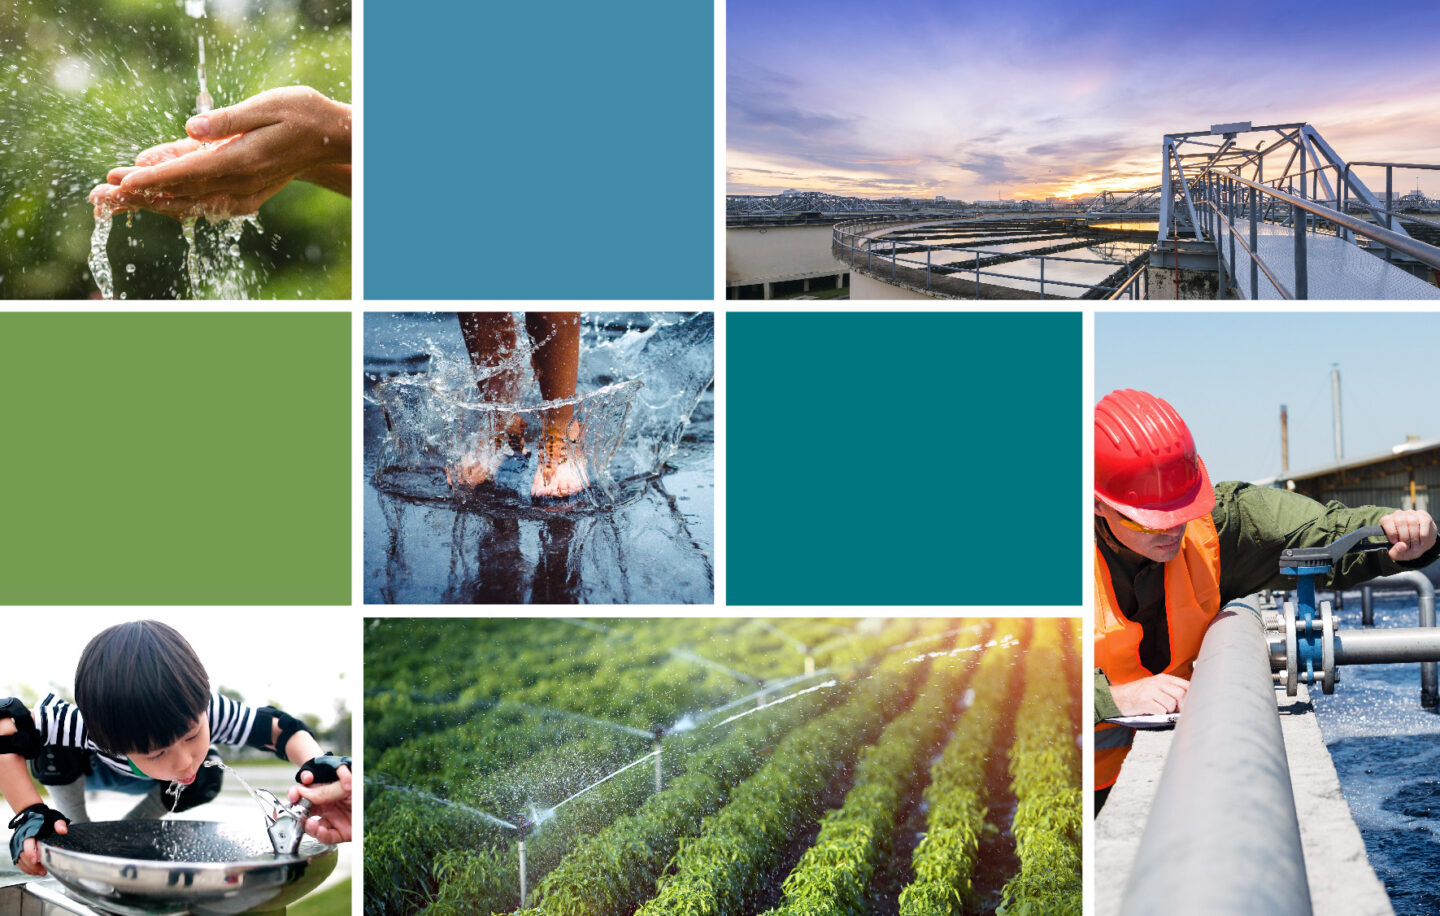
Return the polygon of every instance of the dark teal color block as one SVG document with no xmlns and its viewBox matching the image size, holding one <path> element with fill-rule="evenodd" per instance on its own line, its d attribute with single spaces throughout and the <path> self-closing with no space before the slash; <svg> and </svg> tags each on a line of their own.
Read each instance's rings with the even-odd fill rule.
<svg viewBox="0 0 1440 916">
<path fill-rule="evenodd" d="M 450 2 L 428 4 L 376 3 L 365 8 L 364 292 L 367 299 L 712 299 L 714 294 L 714 6 L 649 0 L 612 5 L 565 0 L 543 4 Z"/>
<path fill-rule="evenodd" d="M 1083 425 L 1088 416 L 1082 373 L 1082 315 L 1075 313 L 729 313 L 726 326 L 726 586 L 729 605 L 1075 606 L 1081 604 L 1084 527 L 1076 512 L 1083 481 Z"/>
</svg>

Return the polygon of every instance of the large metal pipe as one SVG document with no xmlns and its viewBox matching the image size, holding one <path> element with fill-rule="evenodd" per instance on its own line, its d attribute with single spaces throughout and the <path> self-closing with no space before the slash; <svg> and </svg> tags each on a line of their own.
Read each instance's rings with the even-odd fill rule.
<svg viewBox="0 0 1440 916">
<path fill-rule="evenodd" d="M 1266 636 L 1255 595 L 1227 605 L 1206 633 L 1130 878 L 1121 912 L 1138 916 L 1160 912 L 1209 916 L 1216 913 L 1310 914 L 1312 910 L 1296 812 L 1272 679 Z"/>
<path fill-rule="evenodd" d="M 1335 661 L 1337 665 L 1354 665 L 1429 662 L 1440 660 L 1440 629 L 1421 627 L 1417 628 L 1394 628 L 1374 630 L 1345 630 L 1337 632 L 1335 638 Z"/>
<path fill-rule="evenodd" d="M 1424 572 L 1417 570 L 1408 570 L 1400 573 L 1370 581 L 1365 587 L 1367 592 L 1374 586 L 1397 586 L 1414 589 L 1418 593 L 1419 625 L 1422 629 L 1413 637 L 1420 643 L 1436 638 L 1432 635 L 1437 627 L 1437 616 L 1434 584 Z M 1435 710 L 1440 708 L 1440 664 L 1436 660 L 1439 656 L 1402 660 L 1408 661 L 1421 660 L 1421 708 Z M 1339 655 L 1337 639 L 1337 663 L 1343 664 Z M 1373 626 L 1373 605 L 1369 622 Z M 1393 630 L 1380 632 L 1402 632 Z"/>
</svg>

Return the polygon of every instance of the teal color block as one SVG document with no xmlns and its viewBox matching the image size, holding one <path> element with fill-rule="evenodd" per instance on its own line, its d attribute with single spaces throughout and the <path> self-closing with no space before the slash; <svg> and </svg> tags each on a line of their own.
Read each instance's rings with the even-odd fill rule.
<svg viewBox="0 0 1440 916">
<path fill-rule="evenodd" d="M 712 299 L 714 294 L 714 5 L 647 0 L 610 4 L 564 0 L 546 3 L 374 3 L 365 7 L 364 283 L 367 300 Z"/>
<path fill-rule="evenodd" d="M 1083 523 L 1077 517 L 1077 495 L 1083 486 L 1083 425 L 1088 414 L 1082 387 L 1082 322 L 1080 313 L 966 313 L 730 313 L 726 324 L 726 590 L 729 605 L 1075 606 L 1082 602 Z"/>
</svg>

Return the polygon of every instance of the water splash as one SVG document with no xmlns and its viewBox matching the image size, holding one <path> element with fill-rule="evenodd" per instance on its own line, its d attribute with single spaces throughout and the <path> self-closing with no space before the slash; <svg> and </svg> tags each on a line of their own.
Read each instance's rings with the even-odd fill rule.
<svg viewBox="0 0 1440 916">
<path fill-rule="evenodd" d="M 206 92 L 218 97 L 217 73 L 223 80 L 229 102 L 278 86 L 308 84 L 334 99 L 348 97 L 349 0 L 309 9 L 276 0 L 257 0 L 208 8 L 198 0 L 182 4 L 150 4 L 123 17 L 97 15 L 87 4 L 0 4 L 0 201 L 0 298 L 81 298 L 94 291 L 96 229 L 87 195 L 113 167 L 132 166 L 140 151 L 185 136 L 184 124 L 198 100 L 195 77 L 202 38 Z M 133 249 L 125 260 L 138 268 L 128 280 L 110 269 L 114 298 L 162 298 L 186 294 L 188 277 L 174 268 L 181 240 L 178 224 L 169 218 L 147 213 L 125 240 Z M 246 288 L 253 297 L 275 268 L 300 257 L 307 237 L 328 241 L 329 232 L 299 226 L 275 255 L 254 245 L 247 255 Z M 309 262 L 330 260 L 322 248 Z"/>
<path fill-rule="evenodd" d="M 164 792 L 171 798 L 170 811 L 172 814 L 176 813 L 184 788 L 183 784 L 176 782 L 171 782 Z"/>
<path fill-rule="evenodd" d="M 108 252 L 108 244 L 111 233 L 112 221 L 110 213 L 102 213 L 96 215 L 89 256 L 89 264 L 92 275 L 104 299 L 109 300 L 115 296 L 113 271 Z"/>
<path fill-rule="evenodd" d="M 442 344 L 427 336 L 414 352 L 387 364 L 411 370 L 398 375 L 372 371 L 368 400 L 379 407 L 387 429 L 373 480 L 378 489 L 412 498 L 454 500 L 487 505 L 534 506 L 529 489 L 541 459 L 540 435 L 546 413 L 569 406 L 574 412 L 580 439 L 574 444 L 578 466 L 590 485 L 564 507 L 609 508 L 639 494 L 641 488 L 630 485 L 661 472 L 665 460 L 674 454 L 696 404 L 713 377 L 713 316 L 706 313 L 676 321 L 657 316 L 645 330 L 628 329 L 614 339 L 602 339 L 592 323 L 582 343 L 579 395 L 552 401 L 535 400 L 537 388 L 530 365 L 535 351 L 549 341 L 530 342 L 521 335 L 513 352 L 492 366 L 474 367 L 456 335 Z M 480 392 L 506 386 L 515 393 L 504 403 L 486 401 Z M 483 466 L 485 482 L 474 488 L 454 482 L 473 479 L 468 469 Z"/>
</svg>

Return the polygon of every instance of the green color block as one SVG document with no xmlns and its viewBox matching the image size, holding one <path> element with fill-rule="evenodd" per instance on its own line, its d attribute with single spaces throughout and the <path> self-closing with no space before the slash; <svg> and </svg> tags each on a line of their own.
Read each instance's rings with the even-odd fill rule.
<svg viewBox="0 0 1440 916">
<path fill-rule="evenodd" d="M 0 456 L 0 604 L 348 604 L 350 599 L 351 417 L 350 315 L 338 313 L 87 313 L 0 313 L 0 366 L 5 382 L 0 402 L 4 431 Z"/>
<path fill-rule="evenodd" d="M 726 316 L 726 589 L 730 605 L 856 605 L 1073 606 L 1082 603 L 1083 527 L 1076 504 L 1083 487 L 1083 425 L 1088 416 L 1082 376 L 1082 322 L 1080 313 L 743 313 Z"/>
</svg>

